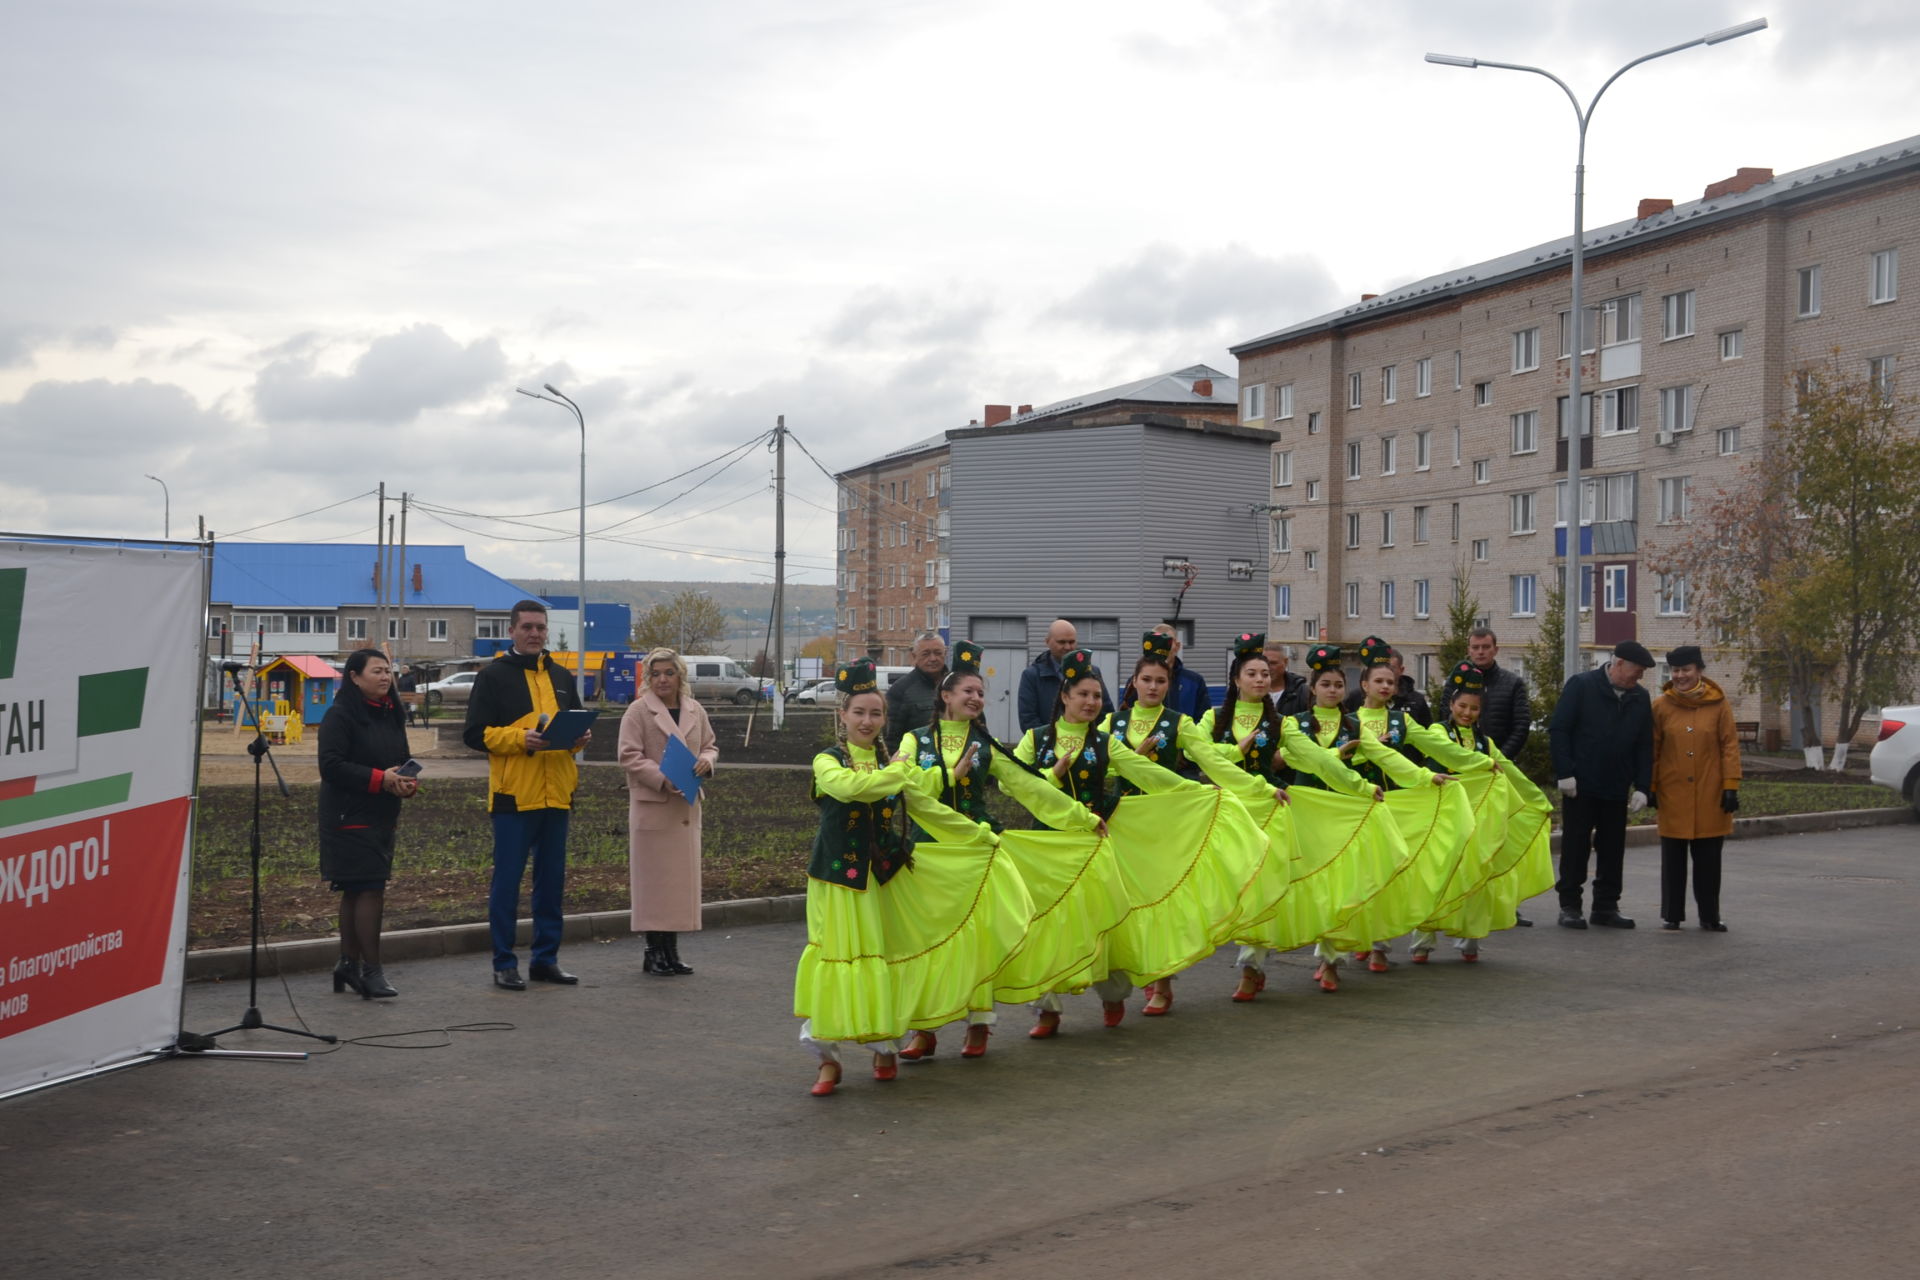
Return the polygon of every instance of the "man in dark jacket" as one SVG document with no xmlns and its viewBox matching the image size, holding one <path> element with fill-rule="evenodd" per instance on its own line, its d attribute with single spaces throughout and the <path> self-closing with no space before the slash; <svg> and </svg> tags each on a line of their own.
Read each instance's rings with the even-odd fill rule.
<svg viewBox="0 0 1920 1280">
<path fill-rule="evenodd" d="M 1517 760 L 1530 735 L 1531 708 L 1526 683 L 1517 673 L 1497 664 L 1498 638 L 1490 628 L 1476 627 L 1469 632 L 1468 658 L 1483 674 L 1485 681 L 1479 727 L 1509 760 Z M 1453 685 L 1446 686 L 1446 707 L 1450 707 Z"/>
<path fill-rule="evenodd" d="M 1567 680 L 1549 726 L 1553 768 L 1562 797 L 1562 849 L 1557 886 L 1560 904 L 1559 925 L 1584 930 L 1581 906 L 1590 853 L 1594 856 L 1593 925 L 1633 929 L 1634 921 L 1617 911 L 1622 888 L 1625 833 L 1628 815 L 1646 807 L 1651 783 L 1653 729 L 1650 697 L 1639 681 L 1654 659 L 1638 642 L 1625 641 L 1614 648 L 1612 660 L 1604 667 L 1578 674 Z"/>
<path fill-rule="evenodd" d="M 531 855 L 533 934 L 528 977 L 537 981 L 574 985 L 579 979 L 562 969 L 556 959 L 562 932 L 566 842 L 572 799 L 578 783 L 577 763 L 569 750 L 548 750 L 541 732 L 557 712 L 582 707 L 572 673 L 551 660 L 546 650 L 547 606 L 536 600 L 521 600 L 510 613 L 511 648 L 479 671 L 473 683 L 463 731 L 464 744 L 489 757 L 489 809 L 493 830 L 493 868 L 489 904 L 495 985 L 508 990 L 525 990 L 515 951 L 520 883 Z M 581 735 L 576 750 L 590 740 L 591 733 Z"/>
<path fill-rule="evenodd" d="M 1293 655 L 1292 646 L 1269 640 L 1263 651 L 1271 670 L 1271 683 L 1269 697 L 1277 714 L 1283 717 L 1295 715 L 1310 709 L 1313 704 L 1308 678 L 1303 675 L 1288 671 Z"/>
<path fill-rule="evenodd" d="M 1069 620 L 1058 619 L 1048 628 L 1047 647 L 1022 674 L 1018 694 L 1017 710 L 1020 729 L 1022 733 L 1051 723 L 1061 681 L 1061 659 L 1078 647 L 1077 630 Z M 1096 667 L 1094 673 L 1101 681 L 1105 713 L 1115 710 L 1103 676 Z"/>
<path fill-rule="evenodd" d="M 946 673 L 947 648 L 944 639 L 936 632 L 921 633 L 912 649 L 913 669 L 891 682 L 885 696 L 887 707 L 887 726 L 885 744 L 890 754 L 906 732 L 926 727 L 931 723 L 936 692 Z"/>
</svg>

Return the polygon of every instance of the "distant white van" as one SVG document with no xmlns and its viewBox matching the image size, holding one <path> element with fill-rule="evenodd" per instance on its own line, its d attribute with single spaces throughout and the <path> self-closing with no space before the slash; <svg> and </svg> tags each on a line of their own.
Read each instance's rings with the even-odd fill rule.
<svg viewBox="0 0 1920 1280">
<path fill-rule="evenodd" d="M 892 681 L 905 675 L 915 669 L 910 666 L 881 666 L 876 668 L 878 690 L 883 694 L 888 691 Z"/>
<path fill-rule="evenodd" d="M 699 701 L 710 704 L 728 700 L 739 705 L 750 705 L 759 698 L 761 681 L 752 676 L 735 659 L 722 655 L 688 655 L 681 655 L 687 668 L 691 695 Z"/>
</svg>

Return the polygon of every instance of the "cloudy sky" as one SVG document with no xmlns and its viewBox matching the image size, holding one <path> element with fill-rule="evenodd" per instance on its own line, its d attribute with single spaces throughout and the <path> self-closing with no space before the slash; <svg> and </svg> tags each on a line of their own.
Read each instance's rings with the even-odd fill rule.
<svg viewBox="0 0 1920 1280">
<path fill-rule="evenodd" d="M 1915 30 L 1906 5 L 1874 0 L 1390 0 L 1260 3 L 841 0 L 639 2 L 70 0 L 14 8 L 0 71 L 0 530 L 159 536 L 165 480 L 176 533 L 203 517 L 223 537 L 371 540 L 376 483 L 418 495 L 413 541 L 456 541 L 506 575 L 572 574 L 579 435 L 565 410 L 514 394 L 549 381 L 579 400 L 588 418 L 591 576 L 747 579 L 770 572 L 771 456 L 751 443 L 779 415 L 830 469 L 979 416 L 983 403 L 1040 403 L 1204 360 L 1232 373 L 1226 346 L 1371 292 L 1566 233 L 1573 112 L 1539 77 L 1428 66 L 1427 49 L 1551 66 L 1587 95 L 1626 58 L 1759 15 L 1771 31 L 1637 68 L 1607 94 L 1589 142 L 1589 225 L 1629 216 L 1642 195 L 1689 199 L 1742 164 L 1787 170 L 1920 132 Z M 832 487 L 794 450 L 789 532 L 797 578 L 831 581 Z"/>
</svg>

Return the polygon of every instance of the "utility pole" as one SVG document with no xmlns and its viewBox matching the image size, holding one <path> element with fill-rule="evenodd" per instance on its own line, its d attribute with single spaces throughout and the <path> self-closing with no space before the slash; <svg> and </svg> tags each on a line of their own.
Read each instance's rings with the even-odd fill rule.
<svg viewBox="0 0 1920 1280">
<path fill-rule="evenodd" d="M 366 640 L 369 647 L 378 647 L 384 643 L 386 630 L 385 619 L 385 581 L 387 572 L 385 535 L 386 519 L 384 481 L 377 485 L 376 544 L 376 560 L 373 572 L 374 600 L 373 604 L 374 618 L 373 635 Z"/>
<path fill-rule="evenodd" d="M 401 495 L 400 530 L 396 585 L 399 622 L 399 637 L 397 644 L 395 666 L 409 653 L 409 639 L 406 596 L 410 586 L 410 579 L 408 559 L 407 518 L 411 495 L 404 491 Z M 397 671 L 395 677 L 397 685 Z"/>
<path fill-rule="evenodd" d="M 399 597 L 396 587 L 393 561 L 395 554 L 394 531 L 395 516 L 390 513 L 387 517 L 386 532 L 385 565 L 382 577 L 388 622 L 381 640 L 381 646 L 392 664 L 397 646 L 397 629 L 394 625 Z"/>
<path fill-rule="evenodd" d="M 785 428 L 783 415 L 778 415 L 774 435 L 776 515 L 776 542 L 774 561 L 772 661 L 774 685 L 773 706 L 773 723 L 776 731 L 784 727 L 784 673 L 783 658 L 785 538 L 784 534 Z"/>
</svg>

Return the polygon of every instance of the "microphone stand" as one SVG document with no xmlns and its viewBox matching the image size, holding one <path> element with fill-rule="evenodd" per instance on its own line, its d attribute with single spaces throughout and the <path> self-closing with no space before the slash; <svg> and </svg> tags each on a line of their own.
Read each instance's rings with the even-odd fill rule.
<svg viewBox="0 0 1920 1280">
<path fill-rule="evenodd" d="M 262 850 L 261 833 L 262 759 L 271 764 L 281 797 L 290 799 L 290 792 L 273 758 L 258 716 L 239 681 L 240 663 L 224 664 L 241 704 L 243 714 L 257 732 L 247 749 L 254 762 L 253 804 L 250 843 L 250 858 L 252 875 L 248 1005 L 239 1023 L 213 1032 L 201 1034 L 182 1032 L 176 1048 L 193 1056 L 306 1060 L 309 1053 L 219 1049 L 214 1043 L 221 1036 L 240 1030 L 263 1029 L 333 1044 L 339 1041 L 335 1036 L 265 1023 L 257 1004 L 261 923 L 261 870 Z"/>
</svg>

